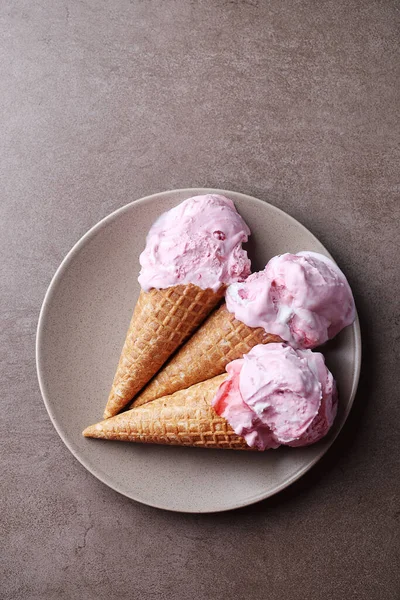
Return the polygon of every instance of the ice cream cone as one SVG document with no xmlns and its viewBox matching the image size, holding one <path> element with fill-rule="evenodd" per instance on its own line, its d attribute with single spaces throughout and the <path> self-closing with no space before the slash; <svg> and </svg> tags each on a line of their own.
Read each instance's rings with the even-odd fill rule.
<svg viewBox="0 0 400 600">
<path fill-rule="evenodd" d="M 251 449 L 242 437 L 236 434 L 225 419 L 217 415 L 211 405 L 213 399 L 221 383 L 226 379 L 227 375 L 223 374 L 166 397 L 160 398 L 143 406 L 129 410 L 84 429 L 83 436 L 88 437 L 115 440 L 170 445 L 193 446 L 193 447 L 231 449 Z"/>
<path fill-rule="evenodd" d="M 221 299 L 226 288 L 223 284 L 216 293 L 211 289 L 204 289 L 192 284 L 184 284 L 161 289 L 152 289 L 147 292 L 141 290 L 133 315 L 125 341 L 104 414 L 104 418 L 112 417 L 125 407 L 161 367 L 164 363 L 204 320 Z"/>
<path fill-rule="evenodd" d="M 229 312 L 225 304 L 212 313 L 202 326 L 153 379 L 134 401 L 132 406 L 137 407 L 161 397 L 169 395 L 179 390 L 185 389 L 197 383 L 211 378 L 224 372 L 226 365 L 233 360 L 240 358 L 258 344 L 263 344 L 282 341 L 279 337 L 266 333 L 263 328 L 251 328 L 235 318 L 233 314 Z"/>
</svg>

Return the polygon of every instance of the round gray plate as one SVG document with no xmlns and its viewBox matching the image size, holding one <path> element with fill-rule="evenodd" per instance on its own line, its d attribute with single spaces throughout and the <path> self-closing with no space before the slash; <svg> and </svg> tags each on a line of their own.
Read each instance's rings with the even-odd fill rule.
<svg viewBox="0 0 400 600">
<path fill-rule="evenodd" d="M 39 383 L 46 407 L 56 430 L 72 453 L 92 474 L 115 490 L 137 501 L 164 509 L 194 513 L 220 511 L 245 506 L 270 496 L 288 486 L 311 468 L 330 446 L 344 424 L 352 405 L 358 382 L 361 359 L 361 345 L 358 319 L 323 349 L 328 365 L 337 381 L 340 395 L 340 411 L 330 435 L 317 445 L 300 449 L 283 448 L 258 454 L 252 453 L 142 445 L 86 439 L 80 434 L 85 427 L 101 419 L 132 312 L 139 293 L 137 278 L 139 269 L 138 257 L 144 247 L 146 235 L 156 217 L 190 196 L 212 192 L 230 196 L 253 232 L 248 248 L 254 271 L 262 269 L 270 258 L 276 254 L 309 250 L 329 254 L 319 241 L 302 225 L 284 212 L 255 198 L 231 191 L 203 189 L 185 189 L 159 193 L 131 203 L 108 216 L 91 229 L 71 250 L 57 271 L 46 294 L 39 319 L 36 351 Z"/>
</svg>

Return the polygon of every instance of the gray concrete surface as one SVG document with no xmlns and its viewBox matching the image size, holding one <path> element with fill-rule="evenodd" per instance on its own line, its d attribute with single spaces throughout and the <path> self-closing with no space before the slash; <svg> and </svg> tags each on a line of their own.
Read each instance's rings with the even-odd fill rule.
<svg viewBox="0 0 400 600">
<path fill-rule="evenodd" d="M 200 599 L 398 599 L 399 590 L 399 367 L 399 174 L 398 170 L 399 10 L 396 1 L 350 0 L 323 1 L 115 0 L 3 0 L 0 7 L 0 100 L 1 404 L 1 599 Z M 211 186 L 233 189 L 264 198 L 299 219 L 319 237 L 345 269 L 356 295 L 364 338 L 364 362 L 360 387 L 352 417 L 329 455 L 299 483 L 273 499 L 233 513 L 197 517 L 163 512 L 127 500 L 100 483 L 81 467 L 60 440 L 47 415 L 36 381 L 34 350 L 35 331 L 41 303 L 53 273 L 68 250 L 92 224 L 126 202 L 160 190 L 189 186 Z"/>
</svg>

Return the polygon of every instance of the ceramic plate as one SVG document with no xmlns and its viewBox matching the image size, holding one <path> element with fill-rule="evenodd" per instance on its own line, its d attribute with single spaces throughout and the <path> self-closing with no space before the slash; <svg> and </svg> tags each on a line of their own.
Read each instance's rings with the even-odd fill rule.
<svg viewBox="0 0 400 600">
<path fill-rule="evenodd" d="M 39 320 L 37 338 L 37 366 L 39 382 L 46 407 L 53 423 L 63 441 L 83 466 L 108 486 L 132 499 L 163 509 L 195 513 L 220 511 L 245 506 L 270 496 L 285 488 L 309 470 L 331 445 L 346 420 L 352 405 L 358 381 L 361 358 L 360 330 L 358 320 L 323 349 L 329 367 L 337 380 L 340 396 L 340 411 L 328 438 L 309 448 L 283 448 L 258 454 L 253 453 L 144 445 L 86 439 L 80 434 L 85 427 L 101 419 L 132 312 L 139 293 L 137 278 L 139 269 L 139 255 L 144 247 L 146 235 L 153 221 L 162 213 L 190 196 L 213 192 L 230 196 L 253 233 L 247 247 L 254 271 L 262 269 L 270 258 L 276 254 L 309 250 L 329 254 L 320 242 L 303 226 L 287 214 L 267 203 L 246 195 L 223 190 L 185 189 L 156 194 L 128 204 L 105 218 L 83 236 L 68 254 L 55 274 L 45 297 Z"/>
</svg>

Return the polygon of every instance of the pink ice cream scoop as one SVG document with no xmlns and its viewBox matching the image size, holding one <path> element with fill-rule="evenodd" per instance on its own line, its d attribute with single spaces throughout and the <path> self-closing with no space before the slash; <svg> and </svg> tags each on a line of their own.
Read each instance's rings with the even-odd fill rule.
<svg viewBox="0 0 400 600">
<path fill-rule="evenodd" d="M 253 274 L 244 283 L 235 283 L 228 287 L 226 294 L 226 304 L 228 309 L 239 320 L 251 327 L 263 327 L 267 333 L 278 335 L 295 348 L 315 348 L 335 336 L 345 327 L 355 320 L 355 306 L 352 292 L 344 274 L 332 260 L 323 255 L 312 252 L 300 252 L 296 254 L 288 253 L 276 256 L 270 260 L 263 271 Z"/>
<path fill-rule="evenodd" d="M 147 236 L 145 249 L 140 256 L 141 271 L 138 280 L 143 290 L 148 291 L 152 288 L 160 289 L 181 284 L 192 283 L 204 289 L 210 288 L 216 291 L 224 284 L 242 281 L 250 274 L 250 261 L 247 256 L 247 252 L 242 248 L 242 243 L 246 242 L 250 233 L 250 229 L 236 210 L 233 201 L 221 195 L 204 195 L 190 198 L 160 216 L 152 226 Z"/>
<path fill-rule="evenodd" d="M 282 343 L 273 343 L 266 345 L 257 345 L 242 359 L 235 360 L 227 365 L 228 377 L 218 390 L 213 402 L 213 406 L 217 413 L 225 418 L 237 434 L 243 436 L 249 446 L 261 450 L 276 448 L 280 445 L 299 446 L 309 445 L 318 441 L 328 432 L 335 418 L 337 409 L 337 400 L 336 387 L 332 375 L 327 368 L 322 354 L 308 350 L 296 350 Z"/>
</svg>

